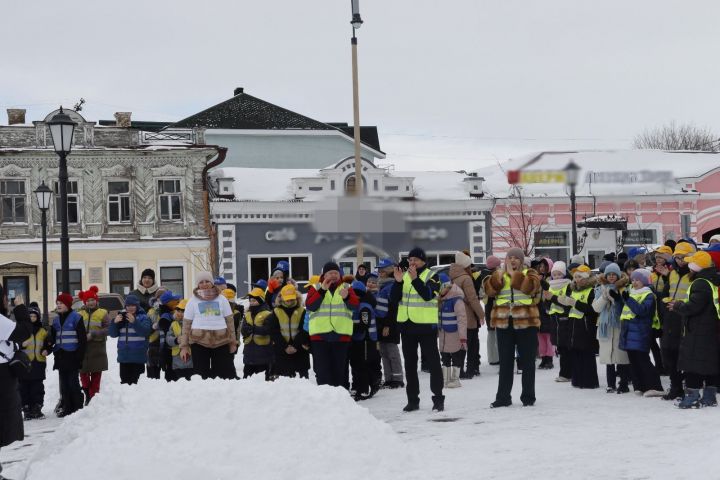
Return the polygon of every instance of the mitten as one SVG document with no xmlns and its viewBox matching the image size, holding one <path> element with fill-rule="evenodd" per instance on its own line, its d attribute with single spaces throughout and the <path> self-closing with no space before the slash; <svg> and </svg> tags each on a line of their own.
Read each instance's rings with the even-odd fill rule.
<svg viewBox="0 0 720 480">
<path fill-rule="evenodd" d="M 573 298 L 568 296 L 562 295 L 558 296 L 558 300 L 557 300 L 561 305 L 573 307 L 577 301 Z"/>
<path fill-rule="evenodd" d="M 625 301 L 626 300 L 629 298 L 629 294 L 628 290 L 624 290 L 622 293 L 622 297 Z"/>
<path fill-rule="evenodd" d="M 282 283 L 278 280 L 274 278 L 272 278 L 268 283 L 268 285 L 267 289 L 269 293 L 273 293 L 282 286 Z"/>
</svg>

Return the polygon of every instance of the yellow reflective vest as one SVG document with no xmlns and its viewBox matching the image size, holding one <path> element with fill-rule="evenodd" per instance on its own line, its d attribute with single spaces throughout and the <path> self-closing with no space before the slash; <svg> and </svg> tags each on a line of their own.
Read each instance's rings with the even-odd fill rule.
<svg viewBox="0 0 720 480">
<path fill-rule="evenodd" d="M 292 312 L 289 317 L 283 308 L 277 307 L 274 309 L 274 313 L 279 325 L 280 332 L 286 342 L 290 342 L 295 337 L 302 327 L 304 316 L 304 309 L 298 305 Z"/>
<path fill-rule="evenodd" d="M 182 333 L 182 326 L 180 322 L 174 319 L 170 326 L 170 328 L 178 343 Z M 171 347 L 171 356 L 175 356 L 179 355 L 180 351 L 179 345 Z"/>
<path fill-rule="evenodd" d="M 103 321 L 108 314 L 107 310 L 100 308 L 95 309 L 91 314 L 84 308 L 78 311 L 83 320 L 87 333 L 92 333 L 103 329 Z M 93 337 L 93 340 L 98 341 L 105 341 L 104 337 L 97 338 Z"/>
<path fill-rule="evenodd" d="M 588 287 L 588 288 L 578 291 L 573 290 L 571 293 L 571 297 L 577 301 L 587 304 L 589 296 L 593 289 L 592 287 Z M 579 319 L 584 317 L 584 313 L 573 306 L 568 314 L 569 318 L 575 318 Z"/>
<path fill-rule="evenodd" d="M 266 319 L 270 316 L 272 312 L 267 310 L 261 310 L 253 319 L 253 317 L 250 311 L 245 312 L 245 316 L 244 317 L 247 324 L 251 326 L 264 326 Z M 270 335 L 259 335 L 254 333 L 243 337 L 243 343 L 246 345 L 252 342 L 260 346 L 265 346 L 269 345 L 271 339 Z"/>
<path fill-rule="evenodd" d="M 46 357 L 42 353 L 44 343 L 48 333 L 46 329 L 41 327 L 38 331 L 23 342 L 23 351 L 31 361 L 46 362 Z"/>
<path fill-rule="evenodd" d="M 676 270 L 671 271 L 669 276 L 670 292 L 670 297 L 672 301 L 680 301 L 684 302 L 687 301 L 690 284 L 689 274 L 686 274 L 681 277 Z"/>
<path fill-rule="evenodd" d="M 621 313 L 620 319 L 621 321 L 628 320 L 635 318 L 635 314 L 626 303 L 625 304 Z M 629 293 L 629 297 L 634 299 L 638 304 L 642 304 L 643 301 L 647 296 L 653 293 L 650 291 L 646 291 L 642 293 L 638 294 Z"/>
<path fill-rule="evenodd" d="M 549 288 L 549 292 L 554 296 L 558 296 L 565 295 L 567 288 L 568 284 L 566 284 L 561 287 L 557 288 Z M 565 310 L 562 306 L 555 304 L 557 303 L 552 303 L 548 311 L 549 314 L 564 314 Z"/>
<path fill-rule="evenodd" d="M 518 290 L 513 289 L 511 286 L 511 277 L 508 273 L 504 273 L 503 278 L 504 280 L 503 287 L 499 294 L 496 296 L 495 305 L 501 306 L 510 304 L 519 305 L 532 305 L 533 301 L 533 297 L 526 294 Z M 527 274 L 528 269 L 524 269 L 522 274 Z"/>
<path fill-rule="evenodd" d="M 421 297 L 412 285 L 412 280 L 407 272 L 403 276 L 402 297 L 399 305 L 397 319 L 398 323 L 403 323 L 409 320 L 414 323 L 419 324 L 437 324 L 438 314 L 438 305 L 436 297 L 426 301 Z M 433 273 L 428 267 L 418 277 L 423 283 L 427 284 L 428 280 L 432 277 Z"/>
<path fill-rule="evenodd" d="M 688 299 L 690 295 L 692 288 L 695 283 L 699 281 L 703 281 L 707 282 L 711 289 L 712 293 L 714 306 L 718 315 L 719 320 L 720 318 L 720 304 L 718 296 L 718 287 L 711 282 L 707 279 L 703 278 L 699 278 L 692 281 L 688 290 Z"/>
<path fill-rule="evenodd" d="M 353 331 L 352 310 L 348 308 L 340 294 L 341 289 L 349 287 L 342 282 L 332 293 L 330 290 L 326 291 L 320 306 L 315 312 L 311 312 L 309 319 L 309 335 L 319 335 L 333 332 L 342 335 L 351 336 Z"/>
</svg>

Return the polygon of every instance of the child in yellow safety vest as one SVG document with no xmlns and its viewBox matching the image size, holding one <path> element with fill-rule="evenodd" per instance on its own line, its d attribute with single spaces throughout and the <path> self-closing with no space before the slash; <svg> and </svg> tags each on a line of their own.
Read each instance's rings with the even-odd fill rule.
<svg viewBox="0 0 720 480">
<path fill-rule="evenodd" d="M 188 302 L 187 298 L 180 300 L 173 313 L 173 319 L 168 330 L 165 340 L 167 345 L 171 350 L 171 358 L 172 356 L 171 366 L 173 374 L 170 379 L 174 381 L 184 378 L 189 381 L 194 373 L 192 358 L 191 356 L 184 362 L 180 355 L 180 338 L 182 331 L 182 324 L 185 308 Z"/>
<path fill-rule="evenodd" d="M 42 353 L 44 343 L 48 332 L 42 325 L 40 311 L 36 308 L 29 308 L 28 311 L 31 321 L 32 327 L 32 335 L 22 343 L 23 350 L 29 358 L 31 362 L 31 370 L 27 376 L 20 378 L 18 382 L 20 395 L 22 402 L 23 414 L 25 420 L 39 419 L 45 418 L 42 412 L 44 401 L 44 381 L 46 377 L 46 357 Z"/>
<path fill-rule="evenodd" d="M 548 290 L 543 292 L 546 311 L 554 319 L 556 326 L 556 331 L 555 340 L 557 347 L 557 352 L 559 357 L 560 369 L 556 382 L 569 382 L 572 377 L 572 358 L 570 353 L 571 337 L 570 321 L 568 316 L 570 308 L 557 302 L 558 297 L 570 294 L 570 286 L 571 280 L 567 275 L 567 268 L 565 262 L 561 261 L 556 261 L 551 269 L 551 277 L 548 283 Z"/>
<path fill-rule="evenodd" d="M 258 288 L 254 288 L 248 295 L 249 307 L 246 311 L 241 326 L 241 332 L 244 346 L 243 351 L 243 378 L 247 378 L 257 373 L 265 372 L 265 378 L 269 381 L 274 355 L 271 337 L 273 328 L 272 321 L 272 311 L 265 302 L 265 292 Z"/>
</svg>

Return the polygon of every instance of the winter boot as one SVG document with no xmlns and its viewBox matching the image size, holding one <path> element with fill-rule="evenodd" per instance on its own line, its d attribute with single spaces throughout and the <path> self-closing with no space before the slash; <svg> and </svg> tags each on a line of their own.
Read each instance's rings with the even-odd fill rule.
<svg viewBox="0 0 720 480">
<path fill-rule="evenodd" d="M 449 379 L 445 385 L 448 388 L 457 388 L 462 386 L 459 379 L 459 371 L 460 371 L 459 367 L 449 367 L 450 372 L 449 373 Z"/>
<path fill-rule="evenodd" d="M 414 411 L 419 410 L 419 400 L 411 400 L 409 399 L 407 404 L 403 409 L 404 412 L 410 412 Z"/>
<path fill-rule="evenodd" d="M 444 401 L 445 397 L 444 395 L 441 395 L 437 396 L 433 396 L 432 399 L 433 403 L 433 407 L 432 410 L 435 411 L 440 412 L 444 411 Z"/>
<path fill-rule="evenodd" d="M 547 356 L 543 358 L 546 359 L 546 364 L 545 369 L 547 369 L 549 370 L 554 368 L 553 360 L 552 356 Z"/>
<path fill-rule="evenodd" d="M 717 391 L 717 387 L 713 386 L 706 386 L 703 390 L 703 394 L 701 402 L 704 407 L 713 407 L 717 406 L 717 397 L 716 399 Z"/>
<path fill-rule="evenodd" d="M 683 398 L 684 394 L 682 390 L 676 389 L 671 388 L 666 394 L 662 396 L 662 399 L 668 401 L 679 399 Z"/>
<path fill-rule="evenodd" d="M 448 387 L 448 385 L 451 379 L 451 367 L 449 367 L 443 366 L 442 369 L 443 375 L 444 387 Z"/>
<path fill-rule="evenodd" d="M 470 379 L 474 376 L 473 375 L 469 370 L 465 370 L 465 368 L 464 367 L 460 367 L 459 378 L 462 379 Z"/>
<path fill-rule="evenodd" d="M 699 389 L 686 388 L 685 392 L 685 396 L 679 404 L 678 403 L 678 408 L 684 409 L 695 408 L 700 408 L 701 406 Z"/>
<path fill-rule="evenodd" d="M 492 408 L 508 407 L 512 405 L 512 402 L 510 401 L 506 402 L 502 402 L 502 401 L 497 400 L 493 402 L 492 402 L 490 406 Z"/>
<path fill-rule="evenodd" d="M 22 407 L 23 417 L 23 418 L 25 421 L 30 420 L 33 418 L 31 412 L 30 406 L 29 405 L 25 405 Z"/>
<path fill-rule="evenodd" d="M 42 409 L 41 405 L 36 404 L 31 407 L 31 412 L 33 416 L 34 419 L 44 419 L 45 415 L 42 413 Z"/>
</svg>

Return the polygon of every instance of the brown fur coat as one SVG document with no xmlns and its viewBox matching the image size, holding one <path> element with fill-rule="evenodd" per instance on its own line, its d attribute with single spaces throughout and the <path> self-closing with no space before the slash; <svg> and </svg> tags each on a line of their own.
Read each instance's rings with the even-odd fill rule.
<svg viewBox="0 0 720 480">
<path fill-rule="evenodd" d="M 528 306 L 523 305 L 511 307 L 507 305 L 500 306 L 494 305 L 491 314 L 491 326 L 495 328 L 509 328 L 509 318 L 512 317 L 514 329 L 520 329 L 530 327 L 539 327 L 541 323 L 538 307 L 539 295 L 541 288 L 541 282 L 539 274 L 534 269 L 528 269 L 526 273 L 514 272 L 511 278 L 511 284 L 512 288 L 534 297 L 533 304 Z M 487 297 L 496 297 L 502 290 L 505 272 L 500 269 L 493 273 L 485 284 Z"/>
</svg>

